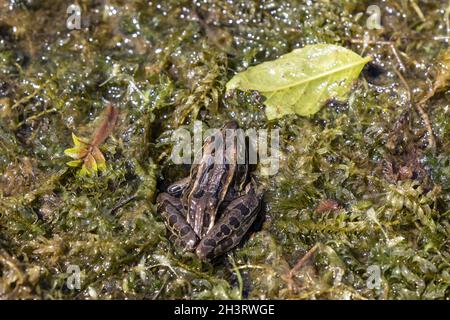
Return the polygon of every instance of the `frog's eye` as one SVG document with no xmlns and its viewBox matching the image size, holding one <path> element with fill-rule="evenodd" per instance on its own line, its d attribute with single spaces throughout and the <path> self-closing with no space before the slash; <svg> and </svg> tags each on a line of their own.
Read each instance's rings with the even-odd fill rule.
<svg viewBox="0 0 450 320">
<path fill-rule="evenodd" d="M 189 185 L 190 179 L 189 175 L 188 177 L 182 179 L 168 186 L 167 191 L 170 195 L 177 196 L 181 195 L 181 194 Z"/>
<path fill-rule="evenodd" d="M 184 183 L 174 183 L 167 188 L 167 192 L 172 195 L 174 196 L 178 196 L 182 194 L 182 192 L 186 189 L 188 185 Z"/>
<path fill-rule="evenodd" d="M 167 192 L 173 195 L 179 194 L 183 189 L 183 187 L 182 186 L 178 184 L 173 184 L 175 185 L 172 185 L 168 187 Z"/>
</svg>

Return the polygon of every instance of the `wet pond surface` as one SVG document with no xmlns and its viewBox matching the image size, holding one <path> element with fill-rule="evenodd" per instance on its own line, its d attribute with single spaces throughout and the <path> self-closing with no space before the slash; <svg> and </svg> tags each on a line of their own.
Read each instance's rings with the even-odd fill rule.
<svg viewBox="0 0 450 320">
<path fill-rule="evenodd" d="M 0 298 L 50 298 L 225 299 L 229 298 L 362 299 L 448 298 L 450 278 L 449 251 L 449 72 L 448 30 L 450 8 L 447 1 L 347 1 L 204 1 L 80 1 L 81 16 L 80 29 L 68 30 L 67 1 L 6 1 L 0 2 Z M 177 252 L 166 238 L 166 229 L 155 208 L 155 196 L 170 183 L 188 174 L 189 166 L 174 165 L 170 159 L 173 131 L 181 127 L 192 130 L 194 120 L 201 120 L 205 126 L 217 127 L 234 118 L 242 128 L 280 129 L 281 155 L 279 172 L 267 178 L 260 166 L 253 172 L 265 189 L 262 217 L 239 247 L 212 263 L 200 262 L 194 254 Z M 239 71 L 316 42 L 337 44 L 374 59 L 363 71 L 346 101 L 330 101 L 316 114 L 308 118 L 291 115 L 269 122 L 264 115 L 264 99 L 257 93 L 234 92 L 225 96 L 225 84 Z M 73 146 L 71 134 L 89 138 L 99 125 L 107 100 L 119 108 L 118 121 L 110 137 L 100 146 L 108 169 L 95 176 L 79 176 L 76 169 L 68 166 L 64 150 Z M 379 5 L 382 29 L 367 29 L 368 5 Z M 67 279 L 74 267 L 80 271 L 80 290 L 67 289 Z"/>
</svg>

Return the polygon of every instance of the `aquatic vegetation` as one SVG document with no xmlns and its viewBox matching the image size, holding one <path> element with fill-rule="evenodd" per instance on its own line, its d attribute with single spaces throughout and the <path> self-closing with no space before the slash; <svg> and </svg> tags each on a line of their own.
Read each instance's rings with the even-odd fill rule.
<svg viewBox="0 0 450 320">
<path fill-rule="evenodd" d="M 449 209 L 450 189 L 449 99 L 447 58 L 448 46 L 444 41 L 448 1 L 237 1 L 154 1 L 113 1 L 103 2 L 80 1 L 83 27 L 79 30 L 66 29 L 66 1 L 0 1 L 0 240 L 0 297 L 30 299 L 175 299 L 263 299 L 270 298 L 283 299 L 449 299 L 450 293 Z M 266 178 L 258 167 L 253 171 L 265 189 L 262 215 L 242 244 L 212 263 L 199 261 L 194 254 L 177 252 L 168 240 L 162 218 L 156 213 L 155 198 L 171 183 L 188 175 L 188 167 L 173 164 L 169 156 L 173 147 L 172 134 L 178 127 L 192 128 L 193 120 L 201 120 L 210 127 L 219 127 L 232 118 L 243 128 L 280 129 L 281 156 L 278 174 Z M 263 97 L 257 92 L 226 91 L 226 83 L 237 74 L 299 48 L 316 44 L 335 44 L 374 59 L 365 66 L 345 101 L 328 100 L 318 112 L 306 118 L 292 114 L 268 122 Z M 77 175 L 67 164 L 66 149 L 73 145 L 72 132 L 78 137 L 79 148 L 90 142 L 101 122 L 106 100 L 120 110 L 112 135 L 100 135 L 97 143 L 108 166 L 100 175 Z M 373 4 L 380 5 L 382 30 L 368 30 L 366 8 Z M 66 281 L 79 269 L 80 288 L 71 288 Z"/>
</svg>

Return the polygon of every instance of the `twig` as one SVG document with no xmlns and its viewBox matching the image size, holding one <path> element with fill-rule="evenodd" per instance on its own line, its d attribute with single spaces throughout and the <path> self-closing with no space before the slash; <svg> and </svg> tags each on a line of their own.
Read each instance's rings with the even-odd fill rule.
<svg viewBox="0 0 450 320">
<path fill-rule="evenodd" d="M 22 121 L 16 126 L 19 127 L 25 124 L 30 123 L 30 122 L 35 120 L 45 115 L 51 113 L 59 111 L 55 108 L 50 108 L 52 109 L 47 109 L 43 111 L 36 115 L 31 116 L 23 121 Z"/>
<path fill-rule="evenodd" d="M 402 71 L 406 70 L 397 50 L 392 42 L 393 41 L 381 41 L 377 40 L 359 39 L 351 39 L 350 42 L 353 43 L 368 45 L 367 44 L 385 45 L 389 46 L 395 57 Z"/>
<path fill-rule="evenodd" d="M 233 267 L 233 271 L 235 271 L 239 286 L 239 296 L 240 300 L 244 299 L 243 298 L 243 280 L 240 272 L 232 256 L 230 255 L 229 257 L 231 261 Z"/>
<path fill-rule="evenodd" d="M 410 105 L 412 101 L 412 97 L 410 88 L 407 82 L 401 73 L 394 67 L 394 71 L 399 78 L 405 88 L 407 93 L 408 102 Z"/>
<path fill-rule="evenodd" d="M 106 108 L 103 114 L 103 118 L 100 124 L 96 129 L 93 134 L 89 145 L 97 147 L 105 141 L 107 137 L 111 134 L 115 126 L 119 113 L 119 109 L 115 107 L 110 103 L 109 103 Z"/>
<path fill-rule="evenodd" d="M 317 243 L 300 259 L 290 271 L 289 274 L 289 278 L 291 278 L 295 275 L 294 274 L 298 272 L 313 255 L 317 250 L 319 247 L 319 243 Z"/>
<path fill-rule="evenodd" d="M 152 298 L 152 300 L 156 300 L 160 296 L 167 284 L 169 279 L 170 278 L 166 276 L 164 281 L 161 287 L 160 288 Z"/>
<path fill-rule="evenodd" d="M 414 0 L 410 0 L 411 5 L 423 23 L 424 22 L 426 21 L 424 15 L 421 10 L 419 6 L 416 4 Z"/>
<path fill-rule="evenodd" d="M 407 70 L 406 69 L 397 51 L 397 50 L 393 44 L 391 44 L 390 47 L 393 53 L 396 58 L 400 68 L 403 72 Z"/>
<path fill-rule="evenodd" d="M 428 148 L 429 148 L 434 152 L 436 148 L 436 145 L 430 120 L 428 115 L 424 109 L 422 104 L 418 102 L 415 106 L 423 121 L 428 132 Z"/>
<path fill-rule="evenodd" d="M 110 210 L 110 214 L 114 214 L 117 210 L 124 206 L 135 199 L 136 199 L 137 195 L 135 194 L 121 201 L 115 206 Z"/>
<path fill-rule="evenodd" d="M 428 148 L 429 148 L 434 152 L 436 145 L 430 120 L 428 115 L 425 111 L 423 107 L 423 103 L 419 102 L 418 103 L 414 103 L 414 105 L 422 120 L 428 133 Z M 397 75 L 405 87 L 406 88 L 409 102 L 409 105 L 413 104 L 412 99 L 410 87 L 402 75 L 398 70 L 394 68 L 394 70 Z"/>
<path fill-rule="evenodd" d="M 16 108 L 20 105 L 26 103 L 36 96 L 41 90 L 43 90 L 49 81 L 47 81 L 42 85 L 40 86 L 36 89 L 29 95 L 24 97 L 19 100 L 13 105 L 12 104 L 11 110 L 12 110 Z"/>
<path fill-rule="evenodd" d="M 389 41 L 373 40 L 365 39 L 350 39 L 351 44 L 352 43 L 361 44 L 370 44 L 387 45 L 391 45 L 392 43 L 393 42 Z"/>
</svg>

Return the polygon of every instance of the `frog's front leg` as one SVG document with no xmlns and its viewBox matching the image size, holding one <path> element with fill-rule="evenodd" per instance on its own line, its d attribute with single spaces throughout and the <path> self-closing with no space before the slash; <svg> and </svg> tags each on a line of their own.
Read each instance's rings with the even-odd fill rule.
<svg viewBox="0 0 450 320">
<path fill-rule="evenodd" d="M 219 219 L 197 246 L 196 253 L 199 258 L 203 260 L 212 259 L 223 254 L 239 244 L 241 240 L 255 220 L 259 212 L 261 203 L 262 193 L 257 189 L 253 181 L 247 185 L 246 194 L 230 202 L 224 210 L 222 215 Z"/>
<path fill-rule="evenodd" d="M 157 210 L 163 218 L 166 226 L 170 233 L 171 234 L 169 238 L 174 244 L 189 251 L 194 251 L 199 241 L 199 239 L 192 228 L 187 222 L 184 215 L 182 214 L 183 210 L 183 206 L 179 198 L 173 196 L 167 193 L 160 193 L 157 198 Z"/>
</svg>

